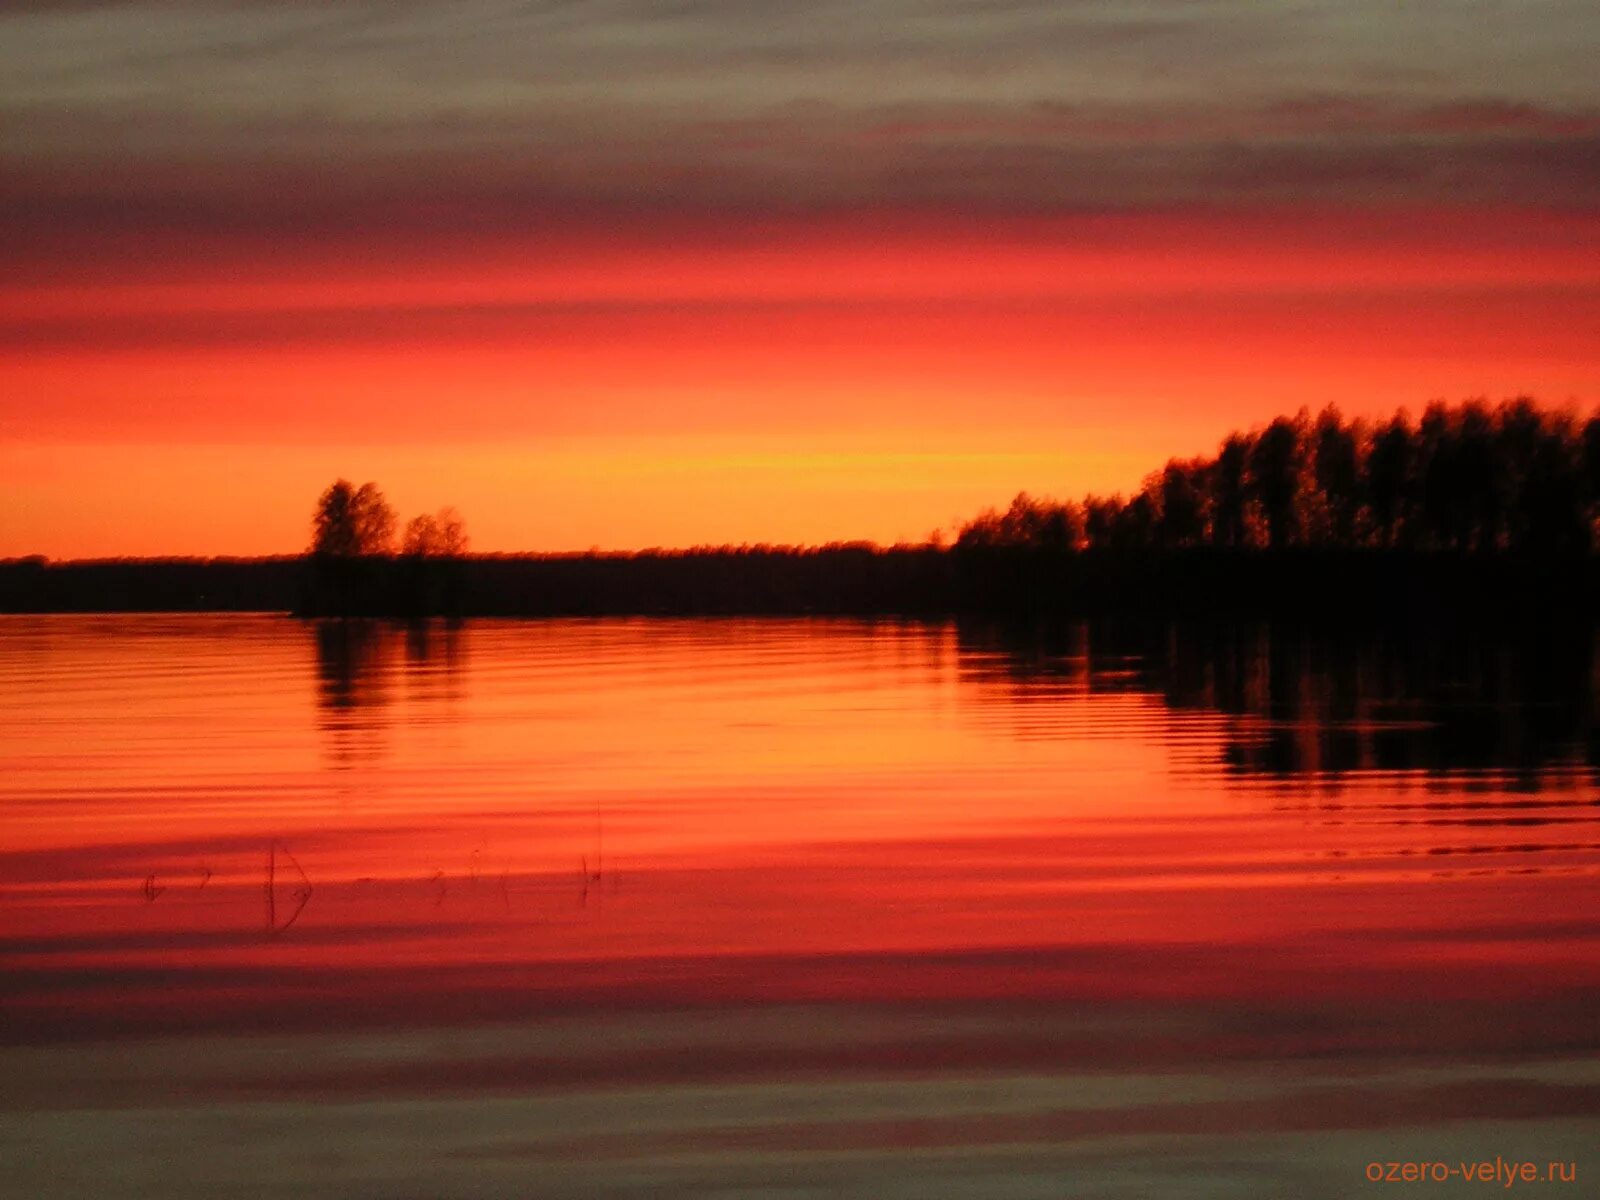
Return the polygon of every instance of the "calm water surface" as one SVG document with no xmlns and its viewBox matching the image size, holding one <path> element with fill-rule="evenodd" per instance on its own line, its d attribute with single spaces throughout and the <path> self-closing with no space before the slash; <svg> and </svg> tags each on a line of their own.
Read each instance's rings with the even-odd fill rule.
<svg viewBox="0 0 1600 1200">
<path fill-rule="evenodd" d="M 0 617 L 0 1153 L 23 1195 L 660 1195 L 1063 1196 L 1383 1194 L 1364 1174 L 1372 1160 L 1511 1160 L 1571 1164 L 1577 1180 L 1521 1184 L 1547 1195 L 1591 1194 L 1600 1166 L 1600 816 L 1593 638 L 1564 632 L 1517 643 L 1466 635 L 1309 635 L 1261 627 L 1126 629 L 1081 625 L 1023 637 L 951 624 L 760 621 L 471 622 L 456 628 L 313 624 L 266 616 Z M 1419 1183 L 1430 1195 L 1481 1195 L 1499 1183 Z"/>
</svg>

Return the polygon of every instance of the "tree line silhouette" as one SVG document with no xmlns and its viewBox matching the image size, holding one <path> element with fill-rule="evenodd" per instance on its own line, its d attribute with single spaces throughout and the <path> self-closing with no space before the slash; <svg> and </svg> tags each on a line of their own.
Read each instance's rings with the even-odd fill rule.
<svg viewBox="0 0 1600 1200">
<path fill-rule="evenodd" d="M 957 549 L 1012 547 L 1047 550 L 1216 548 L 1277 550 L 1299 548 L 1483 552 L 1524 551 L 1565 553 L 1594 550 L 1600 509 L 1600 413 L 1583 422 L 1571 412 L 1544 410 L 1525 397 L 1492 406 L 1482 401 L 1430 404 L 1415 423 L 1403 410 L 1382 421 L 1347 420 L 1332 406 L 1312 418 L 1305 409 L 1249 433 L 1229 433 L 1213 457 L 1170 461 L 1130 497 L 1089 495 L 1079 502 L 1042 501 L 1020 493 L 1005 512 L 989 510 L 960 528 Z"/>
<path fill-rule="evenodd" d="M 807 613 L 931 617 L 962 613 L 1034 618 L 1128 612 L 1147 616 L 1437 618 L 1452 612 L 1524 621 L 1562 615 L 1591 620 L 1600 610 L 1600 413 L 1586 420 L 1520 400 L 1429 405 L 1415 422 L 1403 412 L 1378 420 L 1347 420 L 1335 409 L 1280 418 L 1252 432 L 1229 434 L 1212 457 L 1170 461 L 1133 494 L 1060 502 L 1019 495 L 1005 511 L 986 511 L 962 526 L 950 545 L 941 538 L 889 547 L 854 541 L 817 547 L 753 545 L 585 554 L 469 554 L 465 523 L 453 508 L 419 516 L 403 525 L 376 485 L 336 481 L 317 499 L 303 556 L 248 560 L 128 560 L 58 563 L 36 558 L 0 562 L 0 611 L 287 610 L 309 616 L 574 615 Z"/>
</svg>

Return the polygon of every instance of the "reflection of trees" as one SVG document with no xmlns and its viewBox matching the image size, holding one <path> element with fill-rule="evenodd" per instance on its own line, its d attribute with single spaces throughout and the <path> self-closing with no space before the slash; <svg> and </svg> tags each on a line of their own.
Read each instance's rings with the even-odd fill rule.
<svg viewBox="0 0 1600 1200">
<path fill-rule="evenodd" d="M 405 660 L 408 697 L 424 702 L 459 700 L 462 694 L 462 675 L 465 659 L 465 649 L 460 622 L 437 620 L 410 621 L 405 627 Z"/>
<path fill-rule="evenodd" d="M 348 620 L 322 620 L 314 623 L 318 673 L 318 698 L 321 709 L 334 711 L 376 707 L 388 702 L 388 681 L 392 671 L 393 642 L 384 626 L 374 621 Z"/>
<path fill-rule="evenodd" d="M 349 766 L 380 759 L 386 754 L 386 732 L 395 721 L 396 685 L 403 664 L 405 684 L 402 703 L 409 704 L 454 700 L 459 697 L 464 656 L 459 628 L 450 623 L 422 621 L 405 624 L 368 620 L 324 620 L 311 623 L 315 644 L 319 725 L 327 737 L 328 753 L 336 765 Z"/>
<path fill-rule="evenodd" d="M 1347 773 L 1356 770 L 1508 773 L 1528 779 L 1543 768 L 1590 761 L 1587 743 L 1591 708 L 1588 633 L 1566 640 L 1514 639 L 1470 629 L 1390 630 L 1332 636 L 1281 627 L 1257 626 L 1248 630 L 1214 629 L 1188 632 L 1179 642 L 1181 656 L 1199 665 L 1167 670 L 1163 694 L 1171 707 L 1211 709 L 1239 716 L 1223 752 L 1228 769 L 1243 774 Z"/>
<path fill-rule="evenodd" d="M 317 665 L 317 696 L 320 727 L 326 736 L 329 756 L 337 766 L 350 766 L 382 758 L 384 752 L 385 708 L 390 704 L 397 646 L 391 629 L 377 622 L 357 620 L 324 620 L 313 623 Z"/>
<path fill-rule="evenodd" d="M 1461 627 L 1318 631 L 1267 623 L 1149 625 L 1079 622 L 1047 629 L 961 628 L 962 673 L 969 681 L 1005 684 L 1009 701 L 1058 697 L 1064 683 L 1088 693 L 1135 691 L 1159 696 L 1171 712 L 1214 712 L 1231 716 L 1218 753 L 1223 770 L 1240 775 L 1337 777 L 1354 771 L 1415 771 L 1471 775 L 1493 773 L 1531 787 L 1545 769 L 1600 765 L 1593 701 L 1595 657 L 1592 631 L 1568 629 L 1514 636 Z"/>
</svg>

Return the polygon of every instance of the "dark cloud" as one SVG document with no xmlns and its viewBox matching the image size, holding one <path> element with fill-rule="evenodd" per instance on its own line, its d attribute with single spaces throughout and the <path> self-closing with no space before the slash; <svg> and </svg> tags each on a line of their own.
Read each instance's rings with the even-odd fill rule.
<svg viewBox="0 0 1600 1200">
<path fill-rule="evenodd" d="M 1513 101 L 1569 103 L 1595 94 L 1588 67 L 1597 46 L 1592 13 L 1574 0 L 1510 0 L 1461 19 L 1459 6 L 1421 0 L 1315 0 L 1290 6 L 1227 0 L 1149 0 L 999 3 L 958 0 L 815 0 L 777 5 L 758 0 L 663 4 L 650 0 L 550 4 L 463 0 L 447 5 L 356 0 L 335 6 L 271 3 L 151 3 L 0 8 L 0 59 L 8 98 L 86 109 L 148 103 L 170 115 L 192 110 L 247 118 L 308 108 L 338 114 L 398 113 L 418 120 L 453 111 L 509 110 L 527 116 L 553 103 L 615 99 L 745 113 L 764 104 L 810 100 L 856 105 L 901 100 L 1122 102 L 1160 97 L 1183 103 L 1276 96 L 1312 88 L 1348 94 L 1406 78 L 1419 94 L 1443 100 L 1464 86 L 1480 93 L 1486 80 Z"/>
<path fill-rule="evenodd" d="M 1590 115 L 1517 109 L 1508 117 L 1492 106 L 1381 112 L 1363 101 L 1357 127 L 1347 105 L 1333 130 L 1323 130 L 1307 112 L 1101 114 L 1037 108 L 789 114 L 742 122 L 655 119 L 634 129 L 619 121 L 592 128 L 475 126 L 456 138 L 340 132 L 343 154 L 317 144 L 317 130 L 284 129 L 246 148 L 192 140 L 190 152 L 118 156 L 110 126 L 77 138 L 104 147 L 97 155 L 0 155 L 0 219 L 11 232 L 0 259 L 18 270 L 119 253 L 176 253 L 236 237 L 288 248 L 321 244 L 422 245 L 611 223 L 672 225 L 746 222 L 772 216 L 901 210 L 984 217 L 1169 206 L 1502 204 L 1600 209 L 1600 124 Z"/>
<path fill-rule="evenodd" d="M 0 322 L 0 350 L 27 352 L 269 348 L 275 351 L 315 346 L 391 346 L 514 342 L 531 350 L 584 338 L 662 338 L 688 340 L 718 331 L 789 328 L 796 318 L 832 320 L 861 338 L 886 322 L 906 322 L 957 339 L 976 317 L 1051 323 L 1101 335 L 1147 332 L 1152 339 L 1173 328 L 1265 331 L 1311 320 L 1337 324 L 1346 336 L 1371 345 L 1404 328 L 1414 343 L 1431 344 L 1533 321 L 1538 333 L 1523 333 L 1524 342 L 1565 354 L 1580 352 L 1600 331 L 1600 283 L 1558 285 L 1414 287 L 1370 286 L 1331 292 L 1311 286 L 1271 289 L 1245 296 L 1156 290 L 1147 294 L 892 300 L 829 296 L 801 299 L 648 299 L 440 304 L 355 303 L 322 307 L 180 312 L 116 312 Z"/>
<path fill-rule="evenodd" d="M 1566 0 L 1514 0 L 1464 20 L 1441 0 L 1327 0 L 1277 7 L 1232 0 L 814 2 L 775 6 L 760 0 L 574 0 L 565 4 L 464 0 L 448 6 L 391 0 L 329 6 L 214 0 L 0 6 L 0 216 L 10 233 L 0 261 L 29 275 L 136 256 L 182 259 L 233 237 L 260 244 L 422 245 L 583 223 L 714 223 L 800 213 L 925 210 L 973 217 L 1158 206 L 1517 204 L 1591 209 L 1600 206 L 1600 90 L 1589 67 L 1598 28 L 1586 6 Z"/>
</svg>

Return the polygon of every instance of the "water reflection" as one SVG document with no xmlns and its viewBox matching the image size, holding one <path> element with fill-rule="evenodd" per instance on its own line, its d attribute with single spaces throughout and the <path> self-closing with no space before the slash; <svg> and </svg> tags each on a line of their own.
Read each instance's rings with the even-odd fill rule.
<svg viewBox="0 0 1600 1200">
<path fill-rule="evenodd" d="M 1596 645 L 1592 630 L 1516 637 L 1493 631 L 1459 629 L 1320 631 L 1286 625 L 1258 624 L 1144 626 L 1079 622 L 1041 628 L 960 627 L 961 677 L 980 692 L 1023 710 L 1072 695 L 1145 695 L 1157 700 L 1175 719 L 1191 713 L 1226 716 L 1213 764 L 1232 776 L 1289 779 L 1309 775 L 1324 783 L 1364 771 L 1453 776 L 1462 789 L 1494 785 L 1534 790 L 1578 770 L 1587 779 L 1600 761 L 1600 735 L 1595 718 Z M 1047 727 L 1031 719 L 1025 731 L 1036 736 Z"/>
<path fill-rule="evenodd" d="M 329 764 L 346 768 L 378 761 L 389 752 L 388 731 L 395 718 L 390 710 L 403 679 L 405 700 L 425 706 L 447 705 L 462 698 L 465 656 L 459 623 L 427 620 L 404 624 L 371 620 L 321 620 L 308 623 L 316 657 L 315 685 L 319 727 L 325 736 Z"/>
<path fill-rule="evenodd" d="M 638 1157 L 639 1098 L 663 1095 L 665 1130 L 719 1094 L 744 1107 L 761 1083 L 779 1084 L 763 1146 L 942 1145 L 1091 1136 L 1158 1138 L 1212 1129 L 1233 1163 L 1272 1134 L 1300 1141 L 1315 1123 L 1339 1135 L 1329 1172 L 1400 1152 L 1389 1131 L 1352 1142 L 1351 1129 L 1485 1118 L 1593 1132 L 1600 1034 L 1592 1013 L 1600 973 L 1600 811 L 1594 800 L 1593 638 L 1311 633 L 1289 627 L 1080 624 L 1023 632 L 941 624 L 829 621 L 572 621 L 421 626 L 206 617 L 15 621 L 0 645 L 0 836 L 0 1078 L 22 1061 L 63 1112 L 220 1112 L 232 1123 L 253 1088 L 287 1138 L 283 1101 L 364 1100 L 315 1112 L 432 1111 L 416 1101 L 518 1094 L 503 1140 L 517 1148 L 531 1127 L 563 1133 L 539 1154 Z M 450 1172 L 479 1152 L 484 1105 L 455 1123 L 465 1144 L 440 1148 Z M 677 1146 L 697 1163 L 717 1158 L 740 1114 Z M 839 1113 L 847 1092 L 878 1115 L 822 1134 L 808 1113 Z M 1020 1089 L 974 1119 L 970 1094 L 1008 1079 Z M 908 1090 L 905 1120 L 882 1121 L 880 1082 Z M 579 1123 L 575 1132 L 529 1119 L 538 1094 Z M 585 1142 L 605 1107 L 615 1106 L 618 1141 Z M 175 1158 L 231 1135 L 184 1129 Z M 256 1034 L 299 1030 L 289 1049 L 263 1051 Z M 122 1054 L 158 1034 L 175 1039 L 137 1060 Z M 129 1039 L 86 1061 L 90 1037 Z M 751 1191 L 760 1171 L 705 1193 Z M 1285 1194 L 1326 1194 L 1326 1172 Z M 812 1102 L 798 1089 L 849 1085 Z"/>
<path fill-rule="evenodd" d="M 1595 701 L 1596 641 L 1591 629 L 1518 637 L 1483 630 L 1437 629 L 1314 630 L 1287 624 L 1164 624 L 1078 621 L 1024 628 L 972 624 L 859 631 L 860 637 L 823 625 L 803 637 L 794 625 L 755 623 L 736 632 L 688 623 L 663 627 L 629 650 L 675 673 L 690 659 L 760 647 L 766 638 L 815 652 L 809 671 L 845 646 L 883 661 L 927 688 L 954 677 L 962 706 L 1020 740 L 1079 738 L 1157 719 L 1175 770 L 1289 785 L 1306 780 L 1325 793 L 1348 779 L 1379 773 L 1442 782 L 1459 791 L 1572 787 L 1592 779 L 1600 757 Z M 392 752 L 392 727 L 458 720 L 469 672 L 466 633 L 458 622 L 323 621 L 307 625 L 316 655 L 315 699 L 327 760 L 340 768 L 372 763 Z M 602 660 L 613 651 L 608 632 L 562 626 L 563 640 Z M 521 646 L 536 641 L 537 624 L 500 631 Z M 809 674 L 795 692 L 828 686 Z M 853 689 L 859 679 L 846 672 L 836 685 Z M 785 676 L 774 673 L 771 688 L 781 693 Z"/>
</svg>

